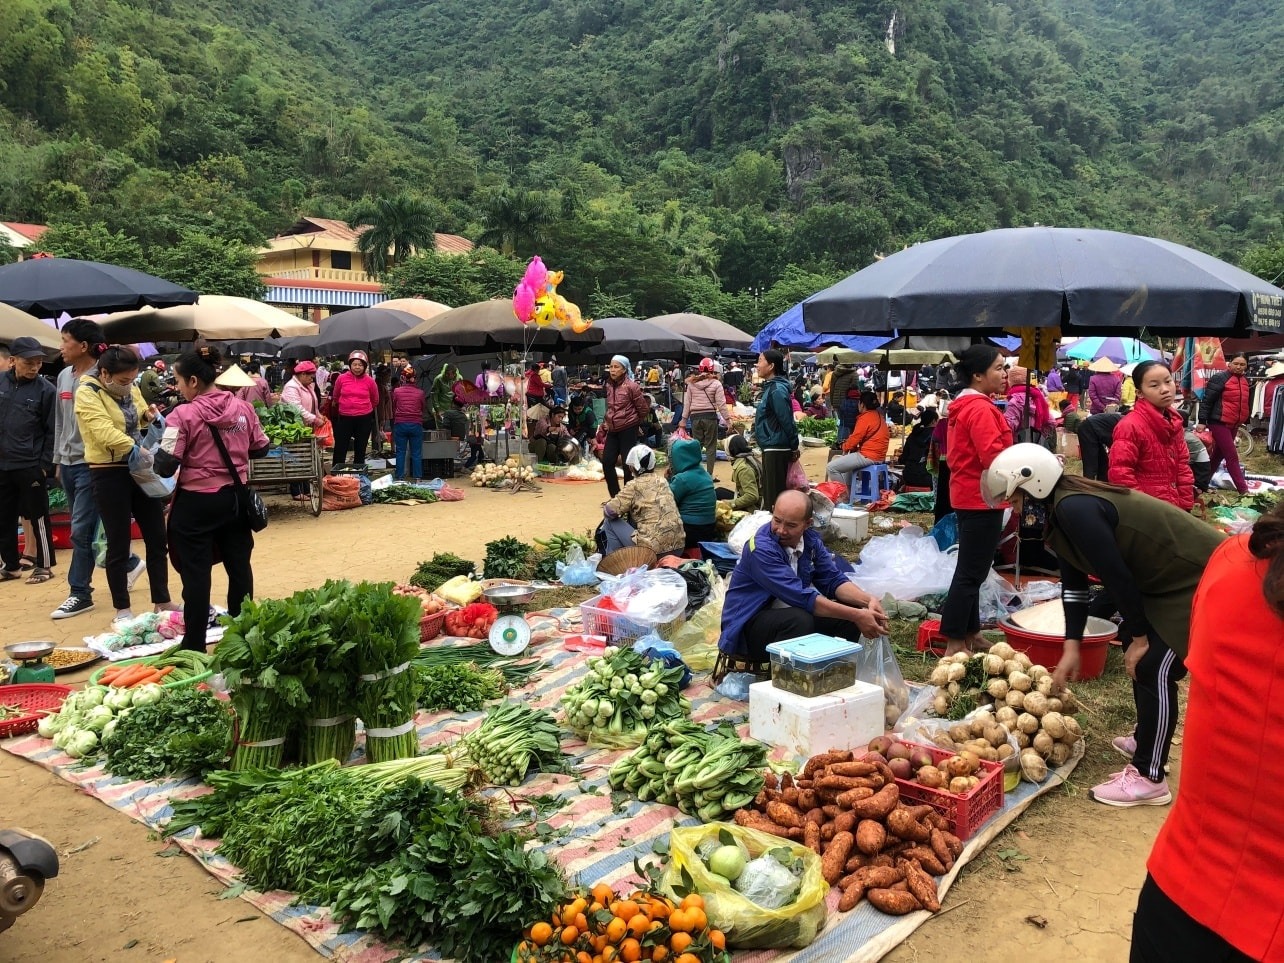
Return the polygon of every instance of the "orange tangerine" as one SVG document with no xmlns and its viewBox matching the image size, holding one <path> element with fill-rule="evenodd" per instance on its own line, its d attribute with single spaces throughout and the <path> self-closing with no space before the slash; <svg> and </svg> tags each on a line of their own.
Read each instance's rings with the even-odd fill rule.
<svg viewBox="0 0 1284 963">
<path fill-rule="evenodd" d="M 542 947 L 548 943 L 552 936 L 552 926 L 546 922 L 540 922 L 532 925 L 530 937 L 535 946 Z"/>
<path fill-rule="evenodd" d="M 637 963 L 641 958 L 642 952 L 640 943 L 635 939 L 630 938 L 625 940 L 620 946 L 620 959 L 625 963 Z"/>
<path fill-rule="evenodd" d="M 648 916 L 643 913 L 639 913 L 628 921 L 627 925 L 629 933 L 633 936 L 639 938 L 646 934 L 651 928 L 662 924 L 652 921 Z"/>
<path fill-rule="evenodd" d="M 612 943 L 619 943 L 629 931 L 629 924 L 621 918 L 617 917 L 613 917 L 607 926 L 606 933 L 607 940 Z"/>
<path fill-rule="evenodd" d="M 707 927 L 708 923 L 707 916 L 703 908 L 698 906 L 687 909 L 688 919 L 691 924 L 691 932 L 701 932 Z"/>
<path fill-rule="evenodd" d="M 675 958 L 674 963 L 701 963 L 699 957 L 693 953 L 683 953 Z"/>
<path fill-rule="evenodd" d="M 711 943 L 715 949 L 722 950 L 726 949 L 726 938 L 724 933 L 720 930 L 716 929 L 712 929 L 709 933 L 709 938 Z"/>
<path fill-rule="evenodd" d="M 690 893 L 681 900 L 680 907 L 683 909 L 699 908 L 703 909 L 705 905 L 703 898 L 699 893 Z"/>
<path fill-rule="evenodd" d="M 567 925 L 562 930 L 560 936 L 561 942 L 565 945 L 571 945 L 578 939 L 579 931 L 574 925 Z"/>
<path fill-rule="evenodd" d="M 669 941 L 670 948 L 676 953 L 680 953 L 686 950 L 692 944 L 693 940 L 692 936 L 688 933 L 684 932 L 674 932 Z"/>
<path fill-rule="evenodd" d="M 603 906 L 608 905 L 616 899 L 615 894 L 611 887 L 605 883 L 599 883 L 592 888 L 591 893 L 594 900 Z"/>
<path fill-rule="evenodd" d="M 632 900 L 621 900 L 611 905 L 611 911 L 615 916 L 624 920 L 627 922 L 640 912 L 638 904 Z"/>
<path fill-rule="evenodd" d="M 662 963 L 669 958 L 669 951 L 667 947 L 663 945 L 658 945 L 653 948 L 651 958 L 652 963 Z"/>
<path fill-rule="evenodd" d="M 683 909 L 679 909 L 672 912 L 668 919 L 668 926 L 676 933 L 687 933 L 693 929 L 693 925 L 688 911 Z"/>
</svg>

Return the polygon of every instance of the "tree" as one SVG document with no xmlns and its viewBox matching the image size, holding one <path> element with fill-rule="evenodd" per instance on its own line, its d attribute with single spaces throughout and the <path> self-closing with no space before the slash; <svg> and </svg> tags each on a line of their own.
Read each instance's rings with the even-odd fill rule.
<svg viewBox="0 0 1284 963">
<path fill-rule="evenodd" d="M 391 298 L 413 297 L 420 296 L 453 306 L 460 306 L 496 297 L 510 297 L 524 273 L 525 264 L 488 248 L 479 248 L 464 255 L 426 251 L 411 257 L 390 268 L 384 280 L 385 293 Z"/>
<path fill-rule="evenodd" d="M 1240 265 L 1243 269 L 1277 286 L 1284 280 L 1284 238 L 1274 237 L 1264 243 L 1254 246 L 1245 252 Z"/>
<path fill-rule="evenodd" d="M 367 272 L 376 275 L 383 275 L 393 266 L 416 252 L 434 250 L 437 215 L 427 202 L 406 192 L 392 196 L 363 201 L 350 212 L 349 221 L 355 227 L 364 225 L 369 228 L 358 236 L 357 245 L 363 256 Z"/>
<path fill-rule="evenodd" d="M 35 246 L 41 251 L 57 256 L 146 270 L 142 247 L 136 239 L 120 231 L 112 232 L 102 222 L 81 223 L 55 223 L 41 237 Z"/>
<path fill-rule="evenodd" d="M 202 294 L 214 294 L 259 299 L 267 289 L 256 268 L 257 254 L 253 248 L 237 241 L 228 241 L 195 233 L 184 233 L 177 245 L 153 247 L 148 253 L 149 270 L 167 280 L 190 288 Z"/>
<path fill-rule="evenodd" d="M 489 245 L 504 254 L 527 258 L 538 252 L 548 239 L 548 230 L 559 218 L 558 205 L 546 194 L 517 187 L 492 192 L 483 204 L 482 215 L 483 230 L 478 240 L 480 244 Z"/>
</svg>

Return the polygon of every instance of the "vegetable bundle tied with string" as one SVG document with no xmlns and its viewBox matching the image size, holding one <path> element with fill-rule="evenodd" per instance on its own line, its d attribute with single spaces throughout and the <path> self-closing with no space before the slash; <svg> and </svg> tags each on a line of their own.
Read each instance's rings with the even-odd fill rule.
<svg viewBox="0 0 1284 963">
<path fill-rule="evenodd" d="M 523 703 L 505 702 L 491 709 L 480 728 L 462 740 L 461 745 L 491 783 L 498 785 L 519 786 L 530 770 L 564 770 L 566 765 L 561 753 L 558 726 L 552 715 L 545 710 L 533 709 Z"/>
</svg>

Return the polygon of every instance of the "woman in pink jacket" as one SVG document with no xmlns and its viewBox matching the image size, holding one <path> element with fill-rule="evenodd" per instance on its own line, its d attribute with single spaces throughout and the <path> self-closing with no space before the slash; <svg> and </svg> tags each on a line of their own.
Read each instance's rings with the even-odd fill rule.
<svg viewBox="0 0 1284 963">
<path fill-rule="evenodd" d="M 1161 361 L 1145 361 L 1137 364 L 1132 376 L 1137 392 L 1137 404 L 1115 427 L 1109 454 L 1109 482 L 1145 493 L 1187 511 L 1193 506 L 1195 497 L 1194 478 L 1184 437 L 1184 426 L 1181 416 L 1171 406 L 1175 396 L 1175 386 L 1170 369 Z"/>
<path fill-rule="evenodd" d="M 355 350 L 348 357 L 349 370 L 336 377 L 331 394 L 331 408 L 333 415 L 335 441 L 332 466 L 336 469 L 345 463 L 350 445 L 353 451 L 353 468 L 364 468 L 367 445 L 375 428 L 375 413 L 379 404 L 379 388 L 374 378 L 370 376 L 368 357 L 364 351 Z"/>
<path fill-rule="evenodd" d="M 233 394 L 216 388 L 214 382 L 221 359 L 218 349 L 207 344 L 181 356 L 175 364 L 177 388 L 186 403 L 175 408 L 168 421 L 161 446 L 179 465 L 178 481 L 168 521 L 168 542 L 183 584 L 184 648 L 204 652 L 210 612 L 211 578 L 214 554 L 217 549 L 228 578 L 227 608 L 230 615 L 238 615 L 245 599 L 253 596 L 252 550 L 253 534 L 239 509 L 238 485 L 248 481 L 249 459 L 263 456 L 270 447 L 253 407 Z M 229 460 L 238 477 L 228 471 Z"/>
</svg>

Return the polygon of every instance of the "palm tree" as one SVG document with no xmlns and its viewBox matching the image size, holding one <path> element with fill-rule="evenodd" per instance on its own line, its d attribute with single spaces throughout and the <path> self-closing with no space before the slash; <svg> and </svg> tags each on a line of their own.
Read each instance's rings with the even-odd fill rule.
<svg viewBox="0 0 1284 963">
<path fill-rule="evenodd" d="M 397 262 L 412 254 L 418 249 L 432 249 L 435 244 L 436 215 L 432 207 L 421 198 L 403 192 L 394 196 L 363 200 L 352 211 L 348 220 L 354 228 L 365 225 L 367 229 L 358 235 L 357 246 L 362 255 L 367 273 L 381 276 Z"/>
<path fill-rule="evenodd" d="M 490 246 L 509 256 L 532 256 L 547 239 L 547 228 L 558 220 L 558 211 L 545 194 L 517 188 L 495 192 L 487 200 L 483 213 L 484 228 L 478 243 Z"/>
</svg>

